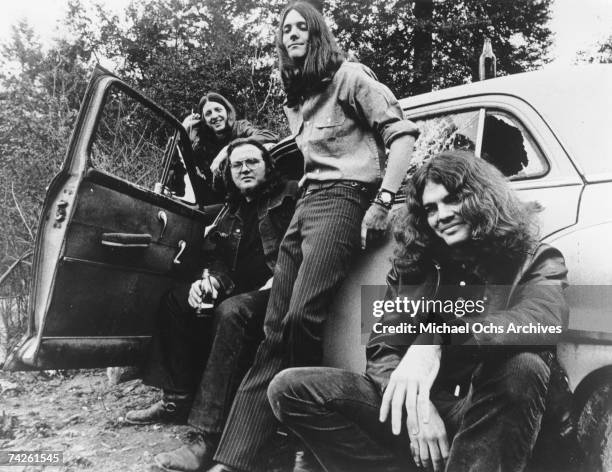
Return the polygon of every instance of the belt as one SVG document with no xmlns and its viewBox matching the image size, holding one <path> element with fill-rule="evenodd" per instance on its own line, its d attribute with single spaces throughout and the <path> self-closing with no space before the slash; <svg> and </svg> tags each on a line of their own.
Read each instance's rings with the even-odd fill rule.
<svg viewBox="0 0 612 472">
<path fill-rule="evenodd" d="M 376 188 L 376 184 L 369 184 L 362 182 L 350 180 L 319 181 L 307 180 L 302 189 L 302 195 L 308 195 L 316 191 L 331 188 L 338 185 L 356 189 L 362 192 L 370 194 L 375 192 Z"/>
</svg>

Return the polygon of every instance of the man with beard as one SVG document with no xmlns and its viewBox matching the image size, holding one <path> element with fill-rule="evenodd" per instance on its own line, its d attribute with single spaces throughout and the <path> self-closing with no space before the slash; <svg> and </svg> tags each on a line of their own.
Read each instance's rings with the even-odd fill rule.
<svg viewBox="0 0 612 472">
<path fill-rule="evenodd" d="M 144 377 L 145 383 L 159 387 L 163 390 L 162 400 L 145 409 L 127 412 L 126 421 L 133 424 L 148 424 L 156 422 L 188 422 L 195 430 L 196 441 L 173 452 L 156 455 L 156 463 L 165 470 L 197 471 L 212 458 L 235 392 L 252 359 L 263 334 L 262 327 L 279 246 L 294 211 L 297 189 L 296 181 L 282 181 L 276 172 L 268 152 L 262 144 L 252 138 L 233 141 L 228 148 L 228 160 L 224 175 L 227 191 L 226 204 L 204 241 L 204 260 L 210 276 L 173 290 L 162 301 L 158 317 L 158 329 L 154 338 Z M 205 294 L 220 301 L 207 317 L 197 312 Z"/>
</svg>

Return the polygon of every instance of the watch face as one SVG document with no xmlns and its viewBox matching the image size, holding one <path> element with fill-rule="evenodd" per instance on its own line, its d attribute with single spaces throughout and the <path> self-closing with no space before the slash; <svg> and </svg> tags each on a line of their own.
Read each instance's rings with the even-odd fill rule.
<svg viewBox="0 0 612 472">
<path fill-rule="evenodd" d="M 384 191 L 379 193 L 379 197 L 382 202 L 386 204 L 391 203 L 392 201 L 392 195 L 389 193 Z"/>
</svg>

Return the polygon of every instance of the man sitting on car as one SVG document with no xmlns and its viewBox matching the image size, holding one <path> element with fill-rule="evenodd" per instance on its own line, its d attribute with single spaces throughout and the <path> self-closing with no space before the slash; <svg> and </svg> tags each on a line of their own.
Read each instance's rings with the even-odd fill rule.
<svg viewBox="0 0 612 472">
<path fill-rule="evenodd" d="M 269 385 L 268 394 L 275 416 L 305 442 L 327 471 L 411 471 L 421 467 L 438 471 L 524 471 L 543 423 L 550 419 L 552 392 L 563 387 L 554 349 L 568 318 L 568 308 L 563 291 L 568 273 L 560 251 L 538 241 L 534 213 L 538 206 L 521 202 L 497 169 L 470 153 L 453 150 L 434 157 L 416 171 L 408 188 L 407 204 L 396 220 L 397 255 L 387 278 L 389 305 L 374 328 L 367 347 L 367 367 L 365 375 L 327 367 L 307 367 L 284 370 Z M 393 302 L 407 300 L 430 303 L 431 308 L 410 312 Z"/>
<path fill-rule="evenodd" d="M 196 429 L 196 441 L 172 452 L 156 455 L 156 462 L 167 470 L 199 470 L 212 458 L 235 392 L 251 362 L 263 334 L 262 326 L 272 282 L 272 276 L 280 243 L 294 211 L 298 183 L 281 179 L 274 167 L 269 153 L 259 141 L 251 138 L 234 140 L 228 147 L 229 160 L 224 175 L 227 192 L 226 204 L 204 241 L 204 266 L 211 276 L 173 290 L 163 298 L 158 316 L 158 330 L 154 337 L 144 376 L 145 383 L 160 387 L 163 392 L 162 399 L 148 408 L 127 412 L 126 421 L 133 424 L 147 424 L 155 422 L 187 422 Z M 208 315 L 199 313 L 203 298 L 210 295 L 219 302 Z"/>
</svg>

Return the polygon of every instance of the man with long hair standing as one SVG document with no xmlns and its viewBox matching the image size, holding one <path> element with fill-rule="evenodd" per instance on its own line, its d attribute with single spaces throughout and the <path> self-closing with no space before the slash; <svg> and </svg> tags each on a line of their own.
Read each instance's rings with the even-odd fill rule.
<svg viewBox="0 0 612 472">
<path fill-rule="evenodd" d="M 323 327 L 333 295 L 347 275 L 351 262 L 360 250 L 385 233 L 389 208 L 408 168 L 415 138 L 419 132 L 414 124 L 404 119 L 400 106 L 388 88 L 377 81 L 369 70 L 360 64 L 347 62 L 319 11 L 306 2 L 291 3 L 282 14 L 277 37 L 280 70 L 287 97 L 285 110 L 292 133 L 304 157 L 304 174 L 301 197 L 280 249 L 265 324 L 265 338 L 258 350 L 254 364 L 241 385 L 215 458 L 220 464 L 217 470 L 232 468 L 248 471 L 259 469 L 258 454 L 275 432 L 277 424 L 266 397 L 268 384 L 276 373 L 287 367 L 320 365 L 322 358 L 322 341 Z M 387 160 L 385 148 L 390 149 Z"/>
<path fill-rule="evenodd" d="M 520 201 L 497 168 L 467 152 L 454 151 L 441 153 L 419 168 L 412 178 L 405 206 L 396 221 L 397 255 L 387 278 L 389 300 L 403 299 L 431 301 L 435 309 L 421 310 L 413 316 L 395 309 L 384 314 L 382 324 L 374 328 L 367 347 L 367 367 L 365 375 L 326 367 L 309 367 L 285 370 L 274 379 L 269 388 L 270 401 L 277 417 L 307 444 L 327 471 L 416 471 L 414 466 L 455 472 L 523 471 L 532 452 L 553 390 L 562 387 L 555 353 L 562 329 L 567 326 L 568 308 L 563 292 L 567 271 L 560 251 L 538 241 L 534 214 L 538 206 Z M 452 303 L 453 310 L 445 313 L 437 302 Z M 400 328 L 409 323 L 415 328 L 411 333 Z"/>
</svg>

